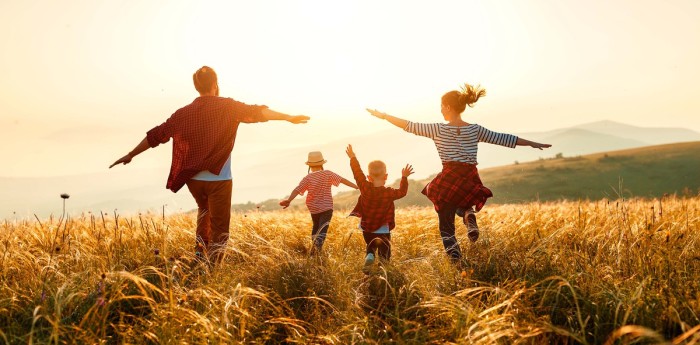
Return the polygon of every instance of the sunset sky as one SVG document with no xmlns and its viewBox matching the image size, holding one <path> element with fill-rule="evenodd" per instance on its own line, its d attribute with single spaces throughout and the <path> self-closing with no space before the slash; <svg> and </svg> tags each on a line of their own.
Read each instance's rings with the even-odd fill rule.
<svg viewBox="0 0 700 345">
<path fill-rule="evenodd" d="M 4 1 L 0 2 L 0 144 L 1 176 L 46 176 L 101 171 L 143 139 L 145 132 L 197 97 L 190 75 L 204 64 L 218 70 L 222 94 L 247 103 L 265 104 L 282 112 L 311 115 L 312 121 L 303 127 L 280 123 L 242 127 L 235 151 L 252 152 L 282 146 L 303 146 L 387 129 L 391 126 L 367 115 L 365 106 L 417 121 L 440 121 L 439 96 L 465 82 L 482 84 L 490 92 L 464 118 L 505 133 L 544 130 L 607 119 L 640 126 L 686 127 L 700 132 L 700 1 L 218 1 Z M 140 158 L 146 165 L 168 164 L 169 150 L 161 147 L 159 153 Z"/>
</svg>

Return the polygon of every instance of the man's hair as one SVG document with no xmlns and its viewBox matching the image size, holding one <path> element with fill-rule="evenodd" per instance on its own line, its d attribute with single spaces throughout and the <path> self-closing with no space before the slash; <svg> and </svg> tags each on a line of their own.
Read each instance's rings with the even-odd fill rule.
<svg viewBox="0 0 700 345">
<path fill-rule="evenodd" d="M 368 165 L 368 172 L 370 176 L 377 178 L 383 178 L 386 173 L 386 167 L 385 163 L 379 160 L 374 160 L 376 161 L 371 161 Z"/>
<path fill-rule="evenodd" d="M 194 85 L 196 89 L 199 93 L 207 93 L 211 91 L 214 87 L 218 85 L 218 81 L 216 73 L 213 69 L 207 66 L 204 66 L 199 69 L 193 74 L 193 79 Z"/>
</svg>

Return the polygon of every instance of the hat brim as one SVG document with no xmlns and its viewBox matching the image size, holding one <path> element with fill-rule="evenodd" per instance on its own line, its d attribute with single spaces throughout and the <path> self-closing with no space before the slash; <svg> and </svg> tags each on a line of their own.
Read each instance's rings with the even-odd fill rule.
<svg viewBox="0 0 700 345">
<path fill-rule="evenodd" d="M 308 162 L 307 160 L 306 165 L 311 166 L 317 166 L 325 164 L 328 161 L 326 160 L 322 160 L 324 161 Z"/>
</svg>

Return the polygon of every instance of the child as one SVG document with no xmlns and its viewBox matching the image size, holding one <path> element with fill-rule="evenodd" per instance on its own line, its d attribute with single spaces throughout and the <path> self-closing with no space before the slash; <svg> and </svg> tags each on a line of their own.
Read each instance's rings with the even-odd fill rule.
<svg viewBox="0 0 700 345">
<path fill-rule="evenodd" d="M 313 245 L 311 251 L 312 255 L 320 251 L 325 240 L 326 235 L 333 213 L 333 202 L 331 192 L 331 185 L 337 186 L 342 183 L 355 189 L 359 188 L 354 184 L 329 170 L 324 170 L 323 165 L 327 162 L 323 157 L 322 153 L 318 151 L 308 153 L 308 158 L 306 163 L 309 167 L 309 172 L 292 192 L 288 199 L 280 201 L 279 205 L 286 209 L 297 195 L 302 195 L 307 191 L 306 205 L 311 215 L 313 225 L 311 237 Z"/>
<path fill-rule="evenodd" d="M 460 215 L 468 229 L 468 236 L 471 241 L 477 241 L 479 234 L 475 213 L 482 208 L 488 198 L 493 196 L 492 192 L 481 183 L 476 167 L 478 142 L 485 142 L 513 148 L 518 145 L 524 145 L 539 149 L 551 147 L 551 145 L 534 142 L 513 135 L 493 132 L 479 125 L 463 121 L 461 115 L 467 105 L 471 107 L 478 99 L 486 94 L 484 89 L 467 84 L 460 91 L 449 91 L 442 96 L 441 111 L 444 119 L 448 123 L 414 123 L 374 110 L 366 109 L 374 116 L 388 121 L 394 125 L 416 135 L 427 137 L 433 139 L 444 168 L 422 191 L 433 203 L 439 218 L 439 227 L 446 252 L 455 263 L 460 262 L 462 255 L 456 239 L 454 222 L 455 214 Z"/>
<path fill-rule="evenodd" d="M 379 257 L 387 261 L 390 259 L 391 251 L 390 231 L 395 227 L 394 200 L 400 199 L 406 195 L 408 187 L 407 177 L 413 173 L 413 166 L 407 165 L 402 171 L 402 177 L 399 190 L 384 186 L 387 179 L 386 165 L 381 161 L 373 161 L 369 163 L 368 168 L 369 173 L 366 179 L 354 152 L 350 144 L 345 151 L 350 159 L 350 163 L 354 178 L 360 190 L 360 195 L 358 202 L 351 215 L 361 218 L 360 227 L 363 232 L 363 236 L 366 243 L 366 256 L 363 271 L 368 274 L 375 260 L 375 252 L 378 252 Z"/>
</svg>

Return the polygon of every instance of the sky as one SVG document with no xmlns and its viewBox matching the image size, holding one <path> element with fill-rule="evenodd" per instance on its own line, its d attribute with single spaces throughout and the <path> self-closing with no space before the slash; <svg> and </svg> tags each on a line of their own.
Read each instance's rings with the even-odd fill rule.
<svg viewBox="0 0 700 345">
<path fill-rule="evenodd" d="M 414 121 L 440 122 L 440 96 L 466 82 L 484 86 L 489 94 L 465 113 L 465 119 L 502 132 L 526 132 L 552 129 L 601 120 L 612 120 L 639 126 L 684 127 L 700 132 L 700 37 L 700 1 L 464 1 L 97 1 L 0 1 L 0 161 L 4 162 L 0 177 L 44 177 L 100 172 L 135 146 L 148 130 L 197 97 L 190 75 L 204 64 L 218 71 L 221 94 L 249 104 L 264 104 L 281 112 L 312 116 L 308 125 L 272 123 L 241 126 L 235 150 L 243 155 L 283 147 L 301 147 L 392 128 L 363 111 L 368 106 Z M 137 157 L 139 169 L 162 167 L 165 179 L 170 157 L 169 149 L 159 148 L 145 157 Z"/>
</svg>

